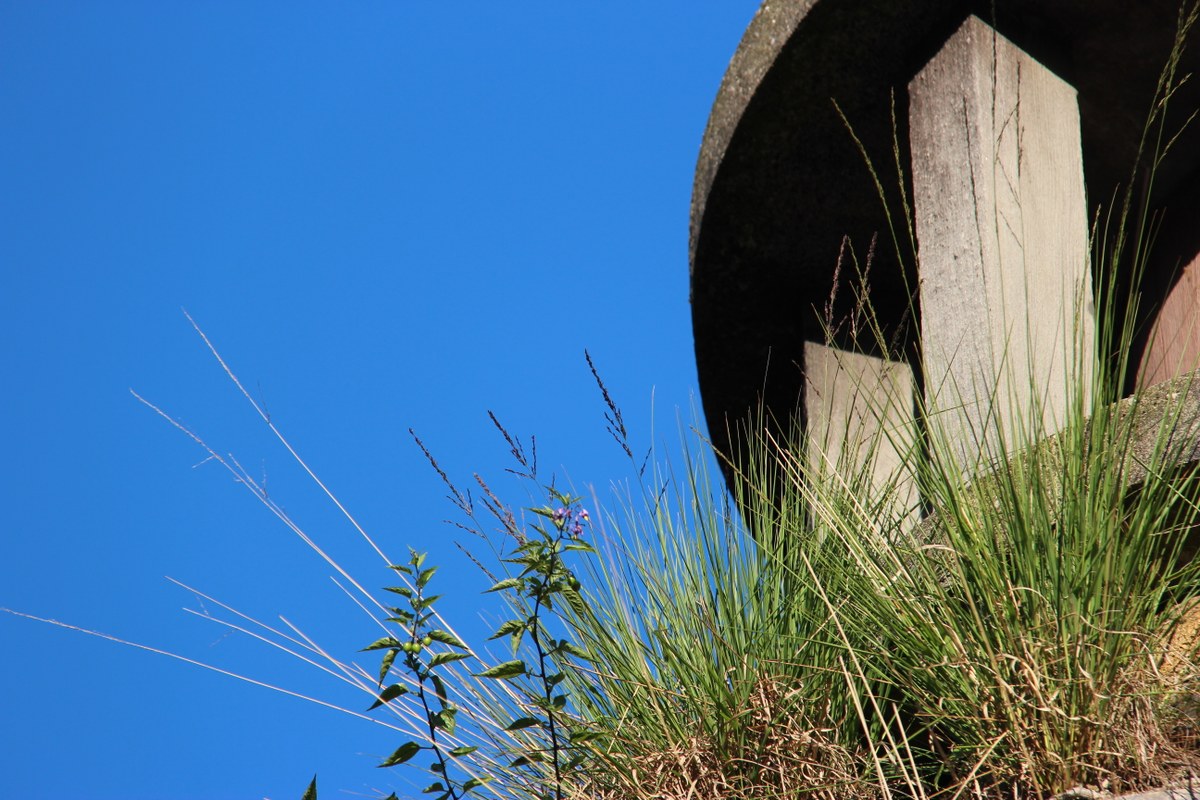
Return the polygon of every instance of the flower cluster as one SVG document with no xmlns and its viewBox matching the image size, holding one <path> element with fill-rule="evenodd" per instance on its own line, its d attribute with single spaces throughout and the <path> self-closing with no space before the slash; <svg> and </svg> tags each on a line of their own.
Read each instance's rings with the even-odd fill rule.
<svg viewBox="0 0 1200 800">
<path fill-rule="evenodd" d="M 560 507 L 553 512 L 552 517 L 553 522 L 560 531 L 567 530 L 572 538 L 579 538 L 583 532 L 583 524 L 589 522 L 589 512 L 583 508 L 574 509 L 566 507 Z"/>
</svg>

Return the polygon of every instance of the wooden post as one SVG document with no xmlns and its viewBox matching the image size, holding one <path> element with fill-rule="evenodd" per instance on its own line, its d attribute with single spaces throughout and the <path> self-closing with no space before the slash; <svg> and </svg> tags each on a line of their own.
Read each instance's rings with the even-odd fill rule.
<svg viewBox="0 0 1200 800">
<path fill-rule="evenodd" d="M 806 458 L 810 466 L 849 480 L 862 475 L 870 485 L 871 496 L 878 499 L 880 491 L 890 491 L 895 513 L 908 514 L 910 525 L 919 520 L 916 486 L 913 476 L 904 471 L 905 456 L 915 440 L 915 428 L 913 415 L 914 383 L 909 365 L 806 342 L 804 347 L 805 371 Z"/>
<path fill-rule="evenodd" d="M 925 390 L 934 435 L 941 435 L 968 476 L 1022 445 L 1061 429 L 1073 391 L 1079 387 L 1089 397 L 1094 321 L 1078 111 L 1075 90 L 977 18 L 971 16 L 910 84 L 910 135 L 919 262 Z"/>
</svg>

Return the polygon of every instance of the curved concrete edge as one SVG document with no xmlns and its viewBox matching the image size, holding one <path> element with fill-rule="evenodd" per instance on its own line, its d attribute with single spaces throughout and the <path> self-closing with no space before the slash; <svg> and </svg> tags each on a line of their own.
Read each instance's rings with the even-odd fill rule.
<svg viewBox="0 0 1200 800">
<path fill-rule="evenodd" d="M 689 230 L 689 270 L 694 263 L 696 246 L 700 225 L 712 183 L 729 143 L 748 104 L 785 44 L 789 40 L 803 18 L 818 0 L 802 0 L 798 3 L 764 0 L 748 26 L 731 60 L 714 101 L 702 140 L 695 172 Z"/>
</svg>

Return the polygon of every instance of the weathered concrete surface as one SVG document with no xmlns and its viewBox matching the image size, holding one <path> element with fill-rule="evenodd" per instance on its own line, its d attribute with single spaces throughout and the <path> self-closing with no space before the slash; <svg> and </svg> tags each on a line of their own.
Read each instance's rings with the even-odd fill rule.
<svg viewBox="0 0 1200 800">
<path fill-rule="evenodd" d="M 836 98 L 878 166 L 889 191 L 900 185 L 891 162 L 893 129 L 889 95 L 896 89 L 899 151 L 908 153 L 907 106 L 903 88 L 971 12 L 991 21 L 991 0 L 767 0 L 749 27 L 718 93 L 702 144 L 695 177 L 689 241 L 693 321 L 700 386 L 714 443 L 727 448 L 727 433 L 761 397 L 779 420 L 794 414 L 802 389 L 803 341 L 820 339 L 820 316 L 809 311 L 827 298 L 842 235 L 850 234 L 862 258 L 874 233 L 881 232 L 871 279 L 872 297 L 889 332 L 899 328 L 910 300 L 873 185 L 856 148 L 830 103 Z M 1078 89 L 1086 180 L 1091 210 L 1110 199 L 1114 186 L 1127 178 L 1158 73 L 1173 36 L 1178 3 L 1172 0 L 995 0 L 996 29 Z M 1179 191 L 1195 191 L 1200 153 L 1200 125 L 1193 124 L 1156 181 L 1151 202 L 1172 204 Z M 1170 214 L 1159 242 L 1172 241 L 1171 227 L 1187 229 L 1181 241 L 1195 249 L 1200 228 L 1194 215 Z M 1173 104 L 1181 113 L 1198 105 L 1200 81 L 1191 81 Z M 1200 72 L 1200 47 L 1190 49 L 1182 70 Z"/>
<path fill-rule="evenodd" d="M 898 513 L 910 512 L 914 525 L 918 517 L 918 501 L 914 478 L 902 469 L 906 458 L 915 441 L 914 388 L 911 368 L 907 364 L 849 352 L 808 342 L 805 346 L 805 414 L 807 419 L 806 456 L 810 468 L 818 465 L 830 472 L 838 471 L 847 479 L 869 474 L 873 498 L 889 493 Z"/>
<path fill-rule="evenodd" d="M 1070 389 L 1091 397 L 1091 361 L 1095 324 L 1076 91 L 977 17 L 971 16 L 909 85 L 909 120 L 916 229 L 919 251 L 922 360 L 928 416 L 967 473 L 1002 456 L 1034 430 L 1039 437 L 1059 431 L 1067 416 Z"/>
</svg>

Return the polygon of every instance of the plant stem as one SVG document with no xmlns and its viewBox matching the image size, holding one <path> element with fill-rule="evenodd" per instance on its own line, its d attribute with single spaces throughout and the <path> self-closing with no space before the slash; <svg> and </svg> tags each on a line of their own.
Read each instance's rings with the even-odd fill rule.
<svg viewBox="0 0 1200 800">
<path fill-rule="evenodd" d="M 539 677 L 542 683 L 546 702 L 547 724 L 549 735 L 555 786 L 555 799 L 562 800 L 563 796 L 559 757 L 559 748 L 552 697 L 552 688 L 546 672 L 546 654 L 541 639 L 542 626 L 540 614 L 543 608 L 545 594 L 550 591 L 558 566 L 558 548 L 561 544 L 562 535 L 561 530 L 549 549 L 549 563 L 545 579 L 546 583 L 537 594 L 533 614 L 534 625 L 531 631 L 539 662 Z"/>
</svg>

